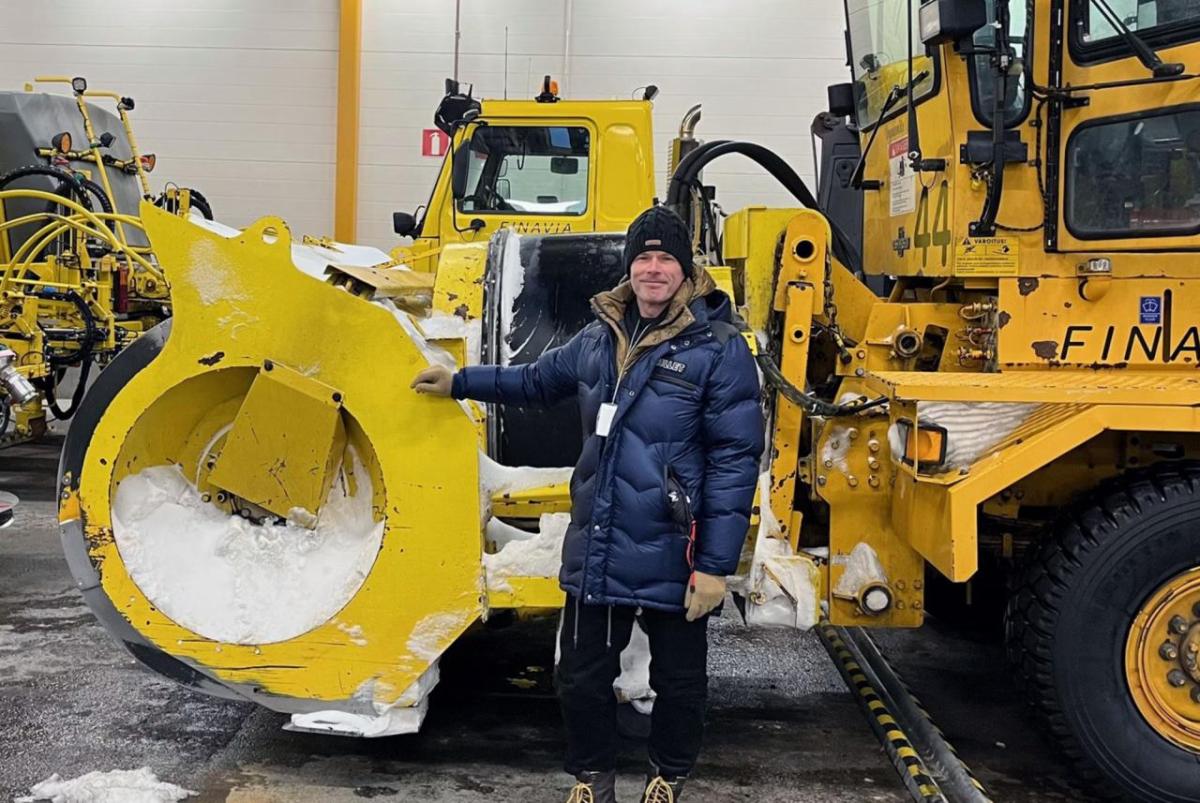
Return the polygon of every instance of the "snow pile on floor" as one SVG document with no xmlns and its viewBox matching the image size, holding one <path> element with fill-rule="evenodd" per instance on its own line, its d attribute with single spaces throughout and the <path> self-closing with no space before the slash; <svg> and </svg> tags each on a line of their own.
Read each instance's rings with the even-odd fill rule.
<svg viewBox="0 0 1200 803">
<path fill-rule="evenodd" d="M 385 522 L 375 520 L 370 475 L 351 452 L 357 495 L 347 496 L 344 475 L 335 481 L 314 530 L 290 523 L 257 525 L 203 501 L 195 486 L 173 465 L 149 467 L 120 481 L 112 511 L 115 541 L 129 574 L 153 605 L 179 624 L 207 638 L 228 643 L 259 644 L 291 639 L 329 621 L 356 593 L 372 567 L 381 544 Z"/>
<path fill-rule="evenodd" d="M 734 579 L 730 586 L 747 598 L 745 617 L 749 625 L 793 627 L 807 630 L 816 625 L 820 615 L 820 601 L 818 597 L 819 578 L 817 566 L 808 556 L 794 554 L 789 542 L 782 537 L 782 528 L 770 505 L 770 474 L 765 472 L 759 477 L 759 498 L 760 522 L 749 576 Z"/>
<path fill-rule="evenodd" d="M 507 578 L 516 576 L 527 577 L 557 577 L 561 564 L 562 545 L 570 522 L 570 514 L 563 513 L 541 515 L 538 533 L 528 533 L 500 522 L 495 523 L 513 532 L 497 552 L 483 555 L 488 588 L 503 588 Z M 493 522 L 489 522 L 488 533 L 492 536 Z M 513 533 L 520 533 L 526 537 L 518 537 Z"/>
<path fill-rule="evenodd" d="M 60 775 L 56 774 L 32 787 L 29 795 L 15 798 L 15 803 L 32 803 L 36 801 L 51 801 L 55 803 L 172 803 L 199 794 L 174 784 L 159 781 L 155 773 L 146 766 L 136 770 L 116 770 L 108 772 L 95 771 L 71 780 L 62 780 Z"/>
</svg>

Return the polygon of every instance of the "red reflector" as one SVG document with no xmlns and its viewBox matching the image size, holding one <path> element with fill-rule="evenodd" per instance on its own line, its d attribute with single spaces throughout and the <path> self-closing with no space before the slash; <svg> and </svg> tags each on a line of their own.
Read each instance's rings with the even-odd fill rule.
<svg viewBox="0 0 1200 803">
<path fill-rule="evenodd" d="M 129 289 L 128 285 L 129 271 L 128 267 L 124 265 L 119 265 L 115 273 L 114 302 L 114 311 L 123 314 L 128 312 L 129 300 Z"/>
</svg>

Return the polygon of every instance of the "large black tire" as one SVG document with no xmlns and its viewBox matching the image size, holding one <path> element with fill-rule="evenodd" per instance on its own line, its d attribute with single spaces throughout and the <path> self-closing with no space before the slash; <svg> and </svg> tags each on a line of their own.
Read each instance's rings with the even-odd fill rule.
<svg viewBox="0 0 1200 803">
<path fill-rule="evenodd" d="M 1031 553 L 1025 572 L 1011 596 L 1006 613 L 1006 634 L 1009 656 L 1030 700 L 1045 722 L 1050 734 L 1101 798 L 1160 803 L 1195 803 L 1200 800 L 1200 755 L 1164 739 L 1146 722 L 1131 695 L 1125 671 L 1125 647 L 1131 624 L 1141 605 L 1165 582 L 1200 563 L 1200 463 L 1169 463 L 1113 481 L 1060 522 L 1052 536 Z"/>
</svg>

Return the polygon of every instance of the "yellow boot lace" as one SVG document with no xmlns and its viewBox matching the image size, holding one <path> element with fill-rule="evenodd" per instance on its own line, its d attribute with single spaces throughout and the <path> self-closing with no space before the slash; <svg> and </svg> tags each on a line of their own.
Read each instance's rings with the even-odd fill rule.
<svg viewBox="0 0 1200 803">
<path fill-rule="evenodd" d="M 675 797 L 672 787 L 660 776 L 655 776 L 649 783 L 644 794 L 643 803 L 675 803 Z"/>
<path fill-rule="evenodd" d="M 579 782 L 571 791 L 566 803 L 595 803 L 594 792 L 591 784 Z"/>
</svg>

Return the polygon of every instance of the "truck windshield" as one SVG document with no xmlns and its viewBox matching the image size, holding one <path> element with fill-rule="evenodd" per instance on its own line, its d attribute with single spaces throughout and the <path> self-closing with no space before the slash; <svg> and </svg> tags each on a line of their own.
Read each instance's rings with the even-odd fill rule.
<svg viewBox="0 0 1200 803">
<path fill-rule="evenodd" d="M 1183 28 L 1200 22 L 1200 4 L 1193 0 L 1108 0 L 1108 4 L 1125 25 L 1135 33 L 1153 35 L 1171 28 Z M 1088 3 L 1086 16 L 1082 22 L 1081 39 L 1084 44 L 1094 44 L 1118 39 L 1119 33 L 1104 17 L 1100 10 L 1093 3 Z"/>
<path fill-rule="evenodd" d="M 582 215 L 586 211 L 590 144 L 589 130 L 583 127 L 500 126 L 486 125 L 475 129 L 469 142 L 470 156 L 467 178 L 467 195 L 459 200 L 461 212 L 503 212 L 545 215 Z"/>
<path fill-rule="evenodd" d="M 910 49 L 907 41 L 909 0 L 846 0 L 846 15 L 849 34 L 857 120 L 860 128 L 866 128 L 877 122 L 880 110 L 893 87 L 905 87 L 909 73 L 907 60 Z M 936 80 L 936 68 L 919 39 L 918 0 L 911 0 L 914 62 L 911 74 L 927 73 L 926 77 L 917 82 L 913 90 L 913 97 L 918 101 L 932 93 Z M 888 117 L 902 113 L 907 107 L 906 101 L 893 105 Z"/>
</svg>

